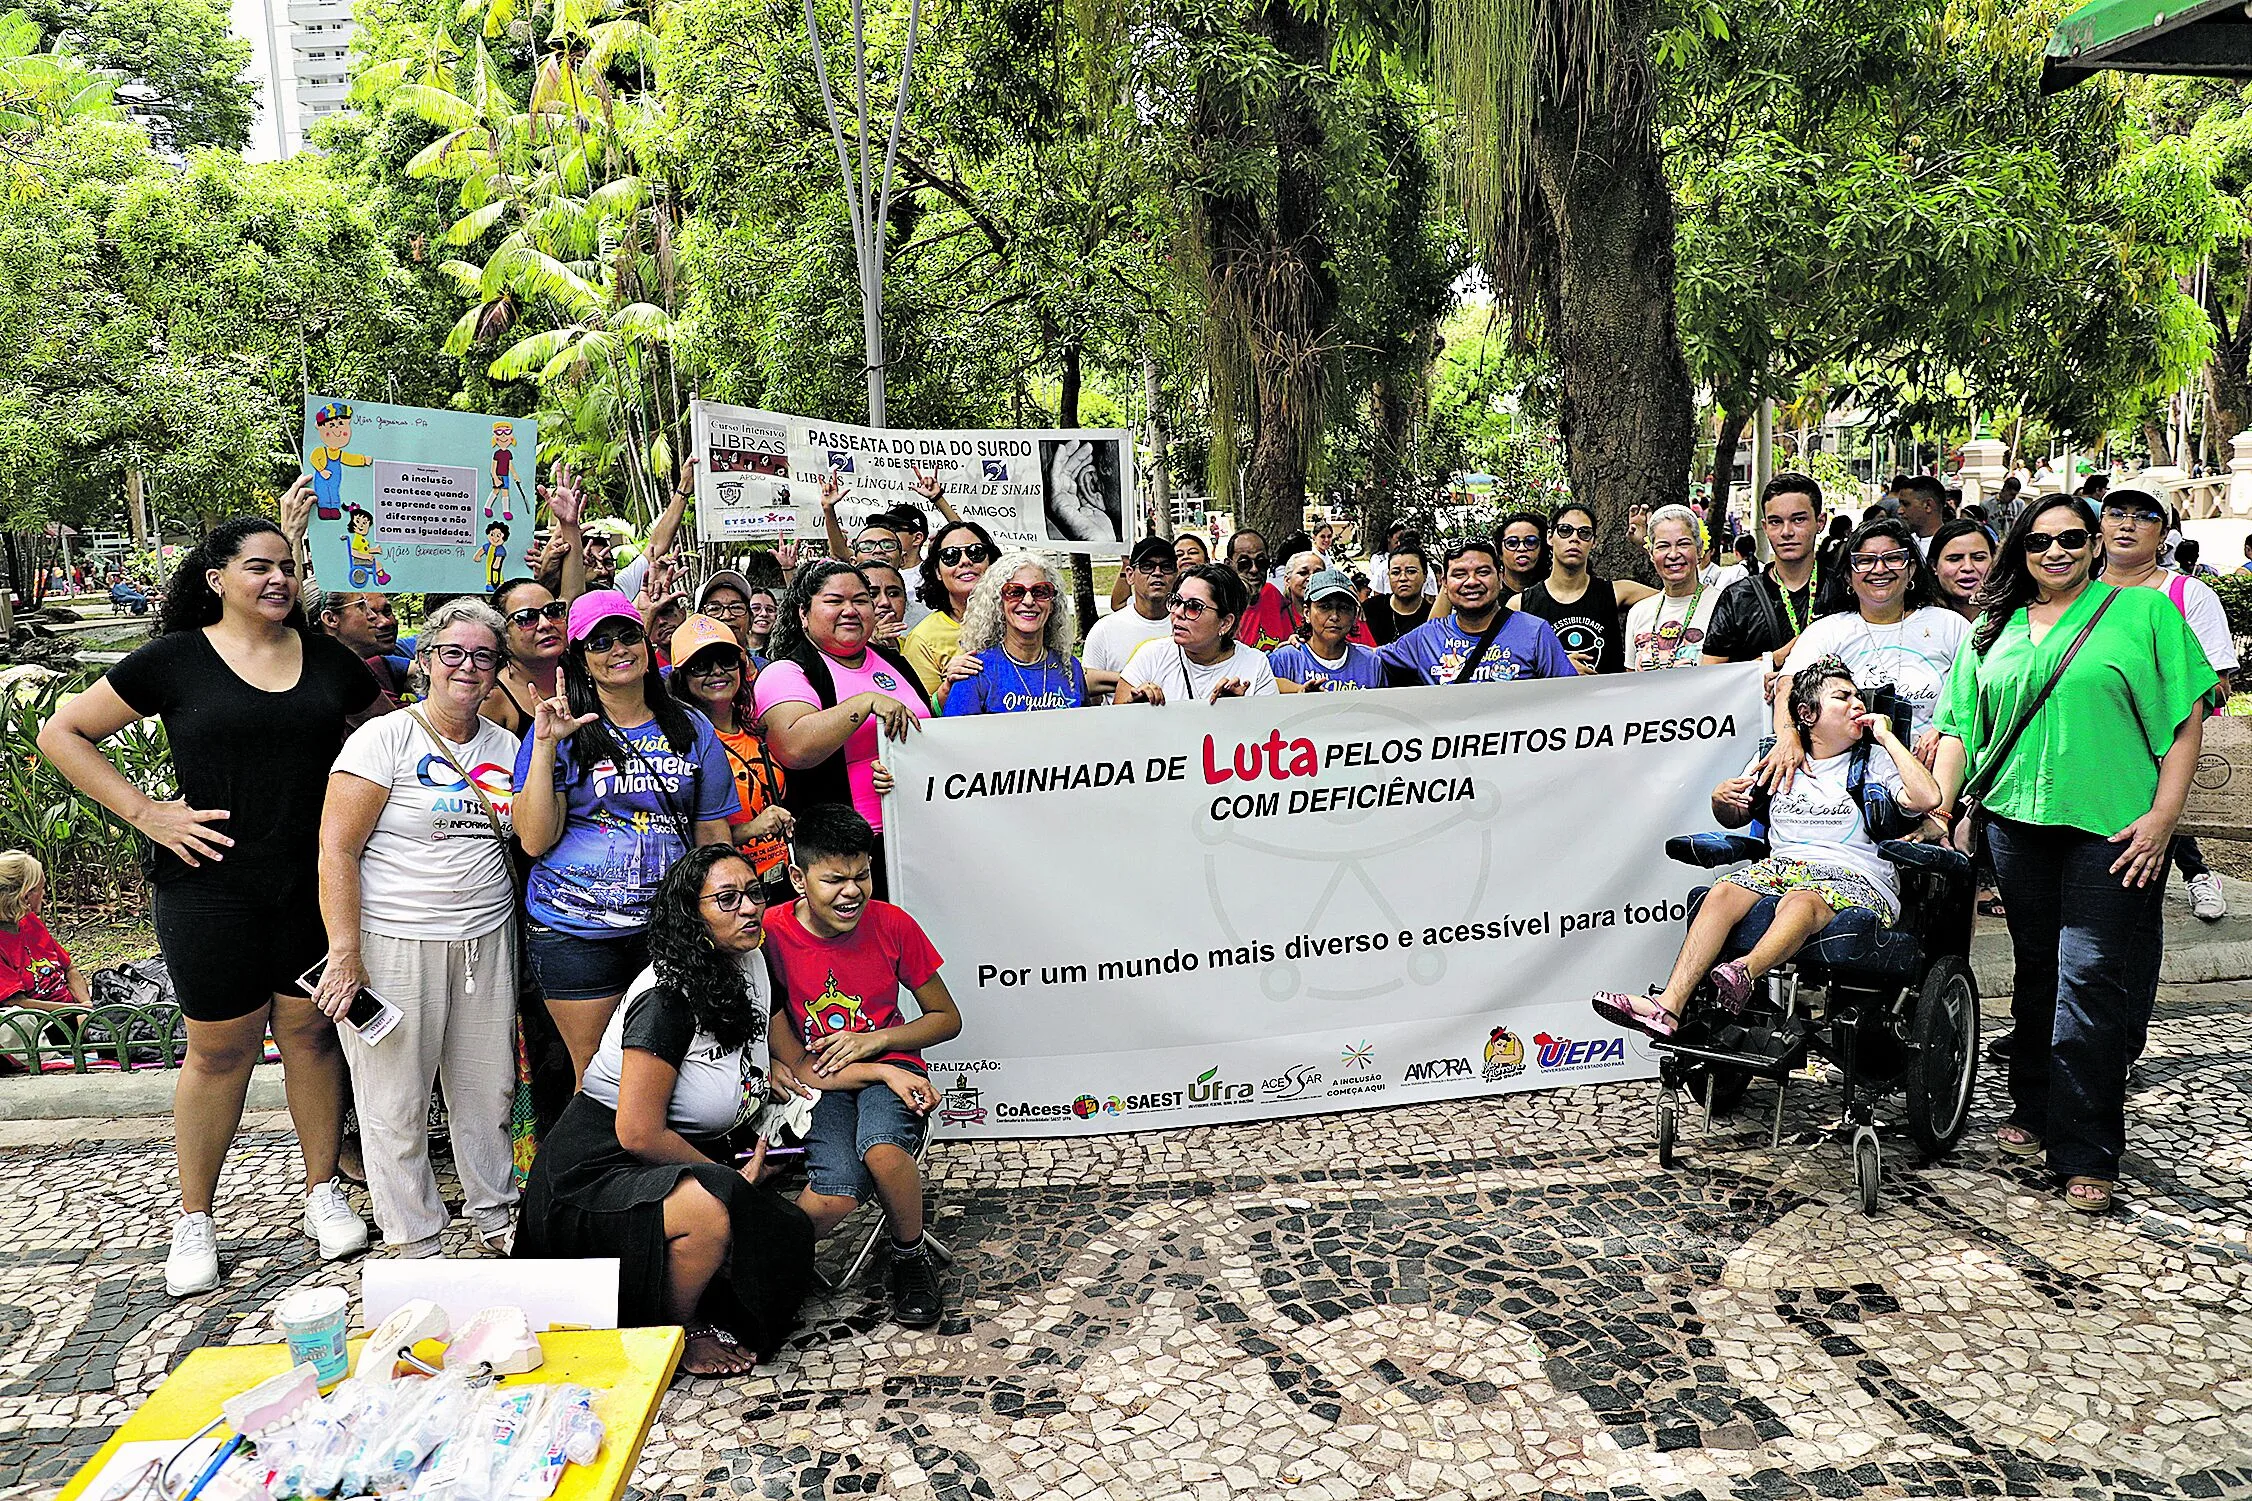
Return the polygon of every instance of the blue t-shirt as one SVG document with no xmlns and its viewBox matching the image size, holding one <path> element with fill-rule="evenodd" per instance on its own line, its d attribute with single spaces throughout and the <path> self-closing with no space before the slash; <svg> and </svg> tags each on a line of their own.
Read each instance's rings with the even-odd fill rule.
<svg viewBox="0 0 2252 1501">
<path fill-rule="evenodd" d="M 1489 682 L 1577 675 L 1550 623 L 1523 612 L 1511 611 L 1467 682 Z M 1413 671 L 1427 684 L 1452 684 L 1475 647 L 1478 635 L 1460 630 L 1452 614 L 1429 621 L 1377 652 L 1384 662 Z"/>
<path fill-rule="evenodd" d="M 1004 649 L 998 646 L 976 653 L 981 672 L 954 684 L 945 701 L 943 712 L 946 717 L 964 715 L 1081 707 L 1086 703 L 1086 687 L 1082 667 L 1077 659 L 1050 653 L 1036 666 L 1026 667 L 1009 658 Z"/>
<path fill-rule="evenodd" d="M 1295 642 L 1276 648 L 1269 653 L 1270 666 L 1277 677 L 1297 684 L 1309 691 L 1346 691 L 1387 687 L 1387 678 L 1382 658 L 1371 648 L 1347 641 L 1342 665 L 1334 669 L 1324 665 L 1315 655 L 1308 644 Z"/>
<path fill-rule="evenodd" d="M 618 760 L 598 762 L 584 780 L 577 777 L 577 736 L 557 746 L 554 778 L 565 803 L 565 823 L 559 842 L 531 866 L 526 907 L 533 920 L 574 936 L 600 939 L 640 933 L 647 927 L 652 896 L 661 876 L 687 849 L 696 822 L 724 819 L 738 808 L 738 790 L 724 752 L 708 720 L 688 709 L 697 738 L 689 756 L 674 753 L 655 719 L 629 730 L 611 729 L 633 747 Z M 515 762 L 513 784 L 519 794 L 527 783 L 534 739 L 527 736 Z"/>
</svg>

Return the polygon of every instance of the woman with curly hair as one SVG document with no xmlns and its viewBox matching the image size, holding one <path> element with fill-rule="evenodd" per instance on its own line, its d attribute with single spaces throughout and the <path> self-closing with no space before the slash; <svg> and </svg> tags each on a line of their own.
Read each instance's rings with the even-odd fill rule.
<svg viewBox="0 0 2252 1501">
<path fill-rule="evenodd" d="M 681 1325 L 690 1331 L 681 1367 L 699 1376 L 740 1373 L 778 1352 L 810 1283 L 814 1242 L 812 1224 L 796 1206 L 763 1185 L 771 1173 L 763 1137 L 737 1168 L 732 1134 L 749 1127 L 770 1095 L 812 1094 L 769 1055 L 770 982 L 762 955 L 764 900 L 757 872 L 732 846 L 693 849 L 664 874 L 649 912 L 650 965 L 634 980 L 606 1028 L 579 1091 L 545 1141 L 530 1176 L 514 1255 L 537 1258 L 615 1257 L 619 1264 L 619 1321 L 622 1326 Z"/>
<path fill-rule="evenodd" d="M 969 597 L 959 639 L 959 652 L 948 665 L 944 713 L 949 716 L 1080 707 L 1088 701 L 1083 665 L 1070 652 L 1077 635 L 1073 603 L 1059 572 L 1044 554 L 1019 549 L 1005 555 L 984 574 Z"/>
</svg>

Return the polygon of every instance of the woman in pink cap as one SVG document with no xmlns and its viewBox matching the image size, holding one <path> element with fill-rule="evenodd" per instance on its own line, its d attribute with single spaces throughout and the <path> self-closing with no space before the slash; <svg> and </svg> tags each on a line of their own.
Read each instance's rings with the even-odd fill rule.
<svg viewBox="0 0 2252 1501">
<path fill-rule="evenodd" d="M 570 607 L 560 693 L 536 704 L 532 729 L 515 760 L 513 817 L 519 841 L 533 862 L 526 899 L 530 962 L 578 1077 L 582 1077 L 627 986 L 647 964 L 646 932 L 652 895 L 666 870 L 692 846 L 728 841 L 728 815 L 739 807 L 735 781 L 709 720 L 673 697 L 657 668 L 640 615 L 622 591 L 598 590 L 580 596 Z"/>
</svg>

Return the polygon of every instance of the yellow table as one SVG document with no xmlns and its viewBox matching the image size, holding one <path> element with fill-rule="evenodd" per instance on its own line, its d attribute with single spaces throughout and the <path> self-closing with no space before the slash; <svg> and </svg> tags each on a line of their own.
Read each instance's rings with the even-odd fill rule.
<svg viewBox="0 0 2252 1501">
<path fill-rule="evenodd" d="M 684 1332 L 678 1326 L 613 1330 L 544 1332 L 538 1336 L 546 1360 L 536 1372 L 502 1378 L 502 1385 L 574 1382 L 596 1390 L 596 1412 L 605 1425 L 605 1445 L 593 1466 L 569 1466 L 555 1494 L 555 1501 L 617 1501 L 624 1494 L 663 1395 L 670 1383 L 684 1348 Z M 88 1489 L 120 1445 L 136 1442 L 187 1439 L 219 1414 L 221 1402 L 291 1367 L 285 1344 L 205 1347 L 193 1350 L 61 1492 L 57 1501 L 73 1501 Z M 349 1341 L 354 1360 L 365 1337 Z"/>
</svg>

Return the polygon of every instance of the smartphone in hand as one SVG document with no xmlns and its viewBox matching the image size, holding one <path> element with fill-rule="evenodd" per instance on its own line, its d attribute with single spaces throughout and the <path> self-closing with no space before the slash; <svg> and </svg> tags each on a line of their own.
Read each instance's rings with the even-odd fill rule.
<svg viewBox="0 0 2252 1501">
<path fill-rule="evenodd" d="M 402 1014 L 395 1005 L 364 985 L 358 991 L 343 1020 L 355 1030 L 365 1043 L 372 1045 L 378 1042 L 398 1024 Z M 324 955 L 296 981 L 301 990 L 309 997 L 315 994 L 328 965 L 328 957 Z"/>
</svg>

